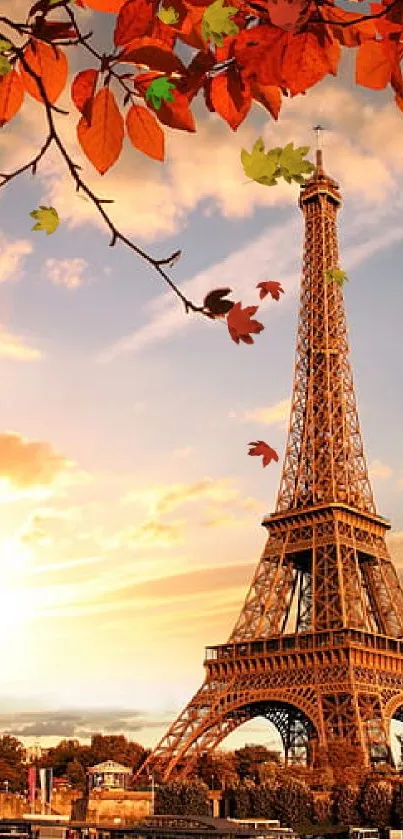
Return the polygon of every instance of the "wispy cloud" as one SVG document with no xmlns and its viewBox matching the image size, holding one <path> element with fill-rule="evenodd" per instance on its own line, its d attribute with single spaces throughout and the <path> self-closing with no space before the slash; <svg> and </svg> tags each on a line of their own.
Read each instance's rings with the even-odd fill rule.
<svg viewBox="0 0 403 839">
<path fill-rule="evenodd" d="M 231 411 L 229 417 L 237 420 L 241 422 L 246 422 L 259 423 L 263 425 L 280 427 L 278 428 L 283 429 L 287 426 L 290 413 L 290 399 L 284 399 L 271 406 L 264 406 L 248 411 L 241 412 Z"/>
<path fill-rule="evenodd" d="M 83 258 L 61 259 L 56 259 L 52 258 L 45 261 L 45 273 L 47 277 L 53 284 L 70 289 L 75 289 L 80 287 L 85 281 L 84 273 L 89 264 Z"/>
<path fill-rule="evenodd" d="M 388 465 L 383 463 L 379 460 L 375 459 L 369 464 L 369 472 L 371 477 L 383 479 L 389 478 L 393 473 L 392 468 Z"/>
<path fill-rule="evenodd" d="M 39 349 L 29 345 L 23 337 L 16 335 L 5 329 L 0 327 L 0 357 L 14 361 L 23 362 L 32 362 L 40 360 L 44 357 L 44 353 Z"/>
</svg>

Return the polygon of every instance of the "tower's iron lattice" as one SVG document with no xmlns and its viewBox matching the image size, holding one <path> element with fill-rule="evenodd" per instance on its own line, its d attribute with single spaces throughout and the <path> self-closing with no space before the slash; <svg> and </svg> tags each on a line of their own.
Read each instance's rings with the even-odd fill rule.
<svg viewBox="0 0 403 839">
<path fill-rule="evenodd" d="M 153 769 L 163 777 L 186 776 L 201 753 L 214 750 L 236 727 L 256 716 L 266 717 L 279 729 L 287 760 L 305 760 L 312 765 L 320 759 L 331 760 L 332 746 L 342 743 L 357 747 L 364 764 L 391 760 L 390 723 L 403 706 L 403 592 L 384 541 L 389 525 L 376 511 L 363 449 L 351 371 L 342 287 L 325 277 L 328 269 L 339 268 L 336 214 L 342 202 L 338 186 L 323 170 L 322 152 L 318 150 L 315 174 L 301 189 L 299 204 L 305 218 L 305 240 L 296 356 L 290 424 L 276 511 L 262 522 L 268 531 L 268 539 L 237 622 L 226 644 L 206 649 L 204 682 L 147 760 L 141 771 Z"/>
</svg>

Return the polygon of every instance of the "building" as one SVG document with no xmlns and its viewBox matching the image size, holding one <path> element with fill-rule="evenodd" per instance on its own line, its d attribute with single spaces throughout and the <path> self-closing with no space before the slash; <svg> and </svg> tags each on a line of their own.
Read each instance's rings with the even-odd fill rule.
<svg viewBox="0 0 403 839">
<path fill-rule="evenodd" d="M 128 788 L 129 779 L 132 774 L 132 769 L 128 767 L 115 762 L 109 759 L 86 770 L 89 777 L 89 782 L 90 789 L 103 789 L 124 790 Z"/>
</svg>

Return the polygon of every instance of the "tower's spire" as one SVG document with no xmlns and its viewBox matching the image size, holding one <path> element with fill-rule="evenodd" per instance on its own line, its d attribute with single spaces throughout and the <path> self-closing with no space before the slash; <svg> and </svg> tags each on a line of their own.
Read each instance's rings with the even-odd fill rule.
<svg viewBox="0 0 403 839">
<path fill-rule="evenodd" d="M 324 175 L 323 164 L 323 153 L 322 136 L 322 132 L 325 130 L 324 127 L 319 124 L 312 129 L 316 134 L 316 175 Z"/>
</svg>

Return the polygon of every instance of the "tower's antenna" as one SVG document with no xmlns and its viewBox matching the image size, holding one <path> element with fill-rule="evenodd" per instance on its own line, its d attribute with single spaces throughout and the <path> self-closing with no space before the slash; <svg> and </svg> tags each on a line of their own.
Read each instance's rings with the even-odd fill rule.
<svg viewBox="0 0 403 839">
<path fill-rule="evenodd" d="M 323 153 L 322 138 L 322 134 L 326 129 L 319 124 L 315 126 L 311 129 L 315 132 L 316 136 L 316 165 L 317 173 L 323 173 Z"/>
</svg>

